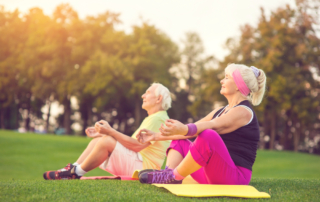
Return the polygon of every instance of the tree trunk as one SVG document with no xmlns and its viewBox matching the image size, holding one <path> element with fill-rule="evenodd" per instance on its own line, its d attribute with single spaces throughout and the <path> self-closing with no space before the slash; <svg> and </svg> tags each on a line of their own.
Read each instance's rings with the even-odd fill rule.
<svg viewBox="0 0 320 202">
<path fill-rule="evenodd" d="M 31 95 L 28 99 L 27 104 L 27 116 L 25 122 L 25 127 L 26 131 L 29 131 L 30 129 L 30 116 L 31 106 L 31 102 L 30 104 L 31 100 L 30 101 L 31 97 Z"/>
<path fill-rule="evenodd" d="M 268 117 L 268 110 L 265 109 L 264 112 L 263 130 L 263 134 L 265 135 L 261 136 L 260 139 L 260 146 L 259 144 L 260 149 L 265 149 L 266 145 L 265 147 L 266 144 L 264 140 L 264 136 L 266 136 L 268 133 L 268 127 L 269 129 L 268 122 L 269 124 L 268 120 L 269 122 Z"/>
<path fill-rule="evenodd" d="M 4 109 L 2 109 L 4 108 L 0 109 L 0 117 L 1 129 L 5 129 L 4 116 L 5 112 L 4 114 Z"/>
<path fill-rule="evenodd" d="M 93 119 L 92 106 L 91 102 L 89 103 L 88 101 L 87 106 L 87 111 L 88 115 L 87 124 L 89 127 L 92 126 L 93 126 Z M 98 121 L 100 121 L 99 119 Z"/>
<path fill-rule="evenodd" d="M 64 127 L 66 131 L 66 134 L 71 134 L 71 118 L 70 120 L 71 112 L 71 105 L 70 98 L 68 97 L 66 97 L 64 104 Z"/>
<path fill-rule="evenodd" d="M 49 122 L 51 111 L 51 101 L 49 100 L 47 101 L 48 107 L 48 111 L 47 116 L 46 125 L 45 129 L 48 134 L 49 126 L 50 123 Z"/>
<path fill-rule="evenodd" d="M 270 126 L 271 129 L 270 134 L 270 139 L 269 150 L 273 150 L 274 149 L 274 145 L 276 133 L 276 111 L 274 110 L 272 110 L 271 118 L 270 123 L 271 121 Z"/>
<path fill-rule="evenodd" d="M 297 152 L 298 152 L 298 148 L 300 139 L 301 126 L 298 128 L 296 124 L 297 122 L 296 120 L 293 126 L 295 127 L 295 130 L 293 134 L 293 135 L 294 151 Z"/>
<path fill-rule="evenodd" d="M 282 145 L 284 150 L 287 150 L 288 148 L 288 137 L 290 133 L 290 128 L 288 124 L 289 120 L 290 121 L 288 118 L 285 122 L 285 127 L 283 137 L 281 139 L 281 145 Z"/>
<path fill-rule="evenodd" d="M 20 105 L 19 107 L 19 103 L 17 104 L 16 105 L 16 120 L 15 127 L 16 129 L 20 128 L 19 119 L 20 115 L 19 110 Z"/>
</svg>

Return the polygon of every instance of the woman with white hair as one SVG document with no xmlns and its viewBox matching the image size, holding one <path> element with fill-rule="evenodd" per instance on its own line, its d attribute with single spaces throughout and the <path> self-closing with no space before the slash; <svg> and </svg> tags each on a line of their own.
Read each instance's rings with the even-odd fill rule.
<svg viewBox="0 0 320 202">
<path fill-rule="evenodd" d="M 261 103 L 265 91 L 266 79 L 265 73 L 260 69 L 238 64 L 229 64 L 225 70 L 225 77 L 221 82 L 222 86 L 220 92 L 228 100 L 228 105 L 214 110 L 202 119 L 195 123 L 185 125 L 178 121 L 170 119 L 165 122 L 165 126 L 162 125 L 159 133 L 155 133 L 148 130 L 141 130 L 138 136 L 139 141 L 143 143 L 156 140 L 173 140 L 170 145 L 167 151 L 167 162 L 165 170 L 144 170 L 139 173 L 141 183 L 149 183 L 180 184 L 184 178 L 190 174 L 198 183 L 205 184 L 219 184 L 242 185 L 248 185 L 251 179 L 252 171 L 252 167 L 255 161 L 260 132 L 257 118 L 250 104 L 250 101 L 255 107 Z M 197 137 L 193 143 L 187 139 L 191 137 Z"/>
</svg>

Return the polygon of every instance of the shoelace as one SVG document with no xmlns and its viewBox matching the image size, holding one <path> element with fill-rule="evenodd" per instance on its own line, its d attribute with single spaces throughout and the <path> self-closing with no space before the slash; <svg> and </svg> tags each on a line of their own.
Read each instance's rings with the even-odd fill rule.
<svg viewBox="0 0 320 202">
<path fill-rule="evenodd" d="M 152 183 L 165 183 L 172 180 L 173 179 L 174 179 L 173 171 L 168 169 L 165 169 L 168 171 L 160 172 L 154 172 L 153 174 Z"/>
<path fill-rule="evenodd" d="M 70 170 L 72 164 L 68 163 L 70 164 L 68 164 L 63 168 L 58 171 L 65 171 Z"/>
<path fill-rule="evenodd" d="M 74 172 L 72 175 L 71 170 L 73 167 L 70 166 L 71 169 L 64 171 L 60 171 L 59 173 L 59 177 L 63 178 L 64 177 L 68 177 L 66 178 L 71 177 L 73 177 L 71 176 L 75 174 Z"/>
</svg>

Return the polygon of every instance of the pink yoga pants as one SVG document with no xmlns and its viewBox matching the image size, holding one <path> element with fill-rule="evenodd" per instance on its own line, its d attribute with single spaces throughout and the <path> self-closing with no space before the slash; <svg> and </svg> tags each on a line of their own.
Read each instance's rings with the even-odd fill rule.
<svg viewBox="0 0 320 202">
<path fill-rule="evenodd" d="M 170 149 L 178 151 L 184 158 L 190 150 L 193 159 L 203 167 L 190 175 L 199 183 L 202 184 L 215 184 L 238 185 L 248 185 L 251 179 L 252 172 L 249 169 L 235 165 L 227 149 L 227 148 L 219 134 L 215 130 L 207 129 L 198 135 L 196 139 L 193 143 L 188 140 L 176 140 L 172 141 L 167 151 L 167 156 Z"/>
</svg>

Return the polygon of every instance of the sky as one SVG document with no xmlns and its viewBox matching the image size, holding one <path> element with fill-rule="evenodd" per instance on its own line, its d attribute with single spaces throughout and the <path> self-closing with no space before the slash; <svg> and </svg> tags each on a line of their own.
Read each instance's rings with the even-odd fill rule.
<svg viewBox="0 0 320 202">
<path fill-rule="evenodd" d="M 296 6 L 294 0 L 225 0 L 221 1 L 215 0 L 102 0 L 91 0 L 87 1 L 81 0 L 0 0 L 0 5 L 3 5 L 6 10 L 12 11 L 18 8 L 22 13 L 26 13 L 31 7 L 39 7 L 48 15 L 52 14 L 57 5 L 64 3 L 69 3 L 75 11 L 77 11 L 80 17 L 84 18 L 89 15 L 95 16 L 99 14 L 108 11 L 119 13 L 122 24 L 117 27 L 117 29 L 124 30 L 130 34 L 132 25 L 137 25 L 141 24 L 142 20 L 154 25 L 168 36 L 181 47 L 181 42 L 187 31 L 197 32 L 202 40 L 205 48 L 205 56 L 213 55 L 221 61 L 228 52 L 223 46 L 228 38 L 232 37 L 236 37 L 240 35 L 240 26 L 247 24 L 255 26 L 259 20 L 260 12 L 260 7 L 264 8 L 267 15 L 279 7 L 288 4 L 292 7 Z"/>
</svg>

